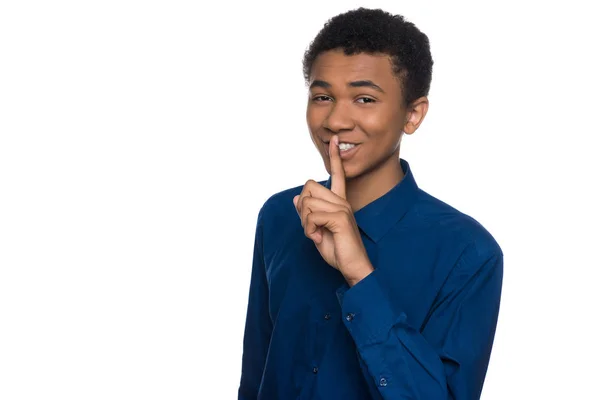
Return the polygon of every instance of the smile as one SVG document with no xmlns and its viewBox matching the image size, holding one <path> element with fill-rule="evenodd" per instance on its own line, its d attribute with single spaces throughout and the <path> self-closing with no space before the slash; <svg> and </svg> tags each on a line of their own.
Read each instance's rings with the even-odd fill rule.
<svg viewBox="0 0 600 400">
<path fill-rule="evenodd" d="M 340 158 L 343 160 L 347 160 L 351 158 L 356 153 L 360 146 L 360 144 L 355 144 L 343 143 L 343 142 L 338 145 L 338 147 L 340 150 Z M 326 146 L 325 149 L 326 154 L 329 158 L 329 142 L 324 142 Z"/>
</svg>

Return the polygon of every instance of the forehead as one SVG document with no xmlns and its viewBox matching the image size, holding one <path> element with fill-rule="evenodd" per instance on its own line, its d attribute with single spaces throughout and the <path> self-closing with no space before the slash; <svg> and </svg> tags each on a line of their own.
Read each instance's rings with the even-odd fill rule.
<svg viewBox="0 0 600 400">
<path fill-rule="evenodd" d="M 315 60 L 312 66 L 310 80 L 324 80 L 332 84 L 339 82 L 344 84 L 348 81 L 361 80 L 369 80 L 378 81 L 378 84 L 397 84 L 396 77 L 392 69 L 392 63 L 389 56 L 385 54 L 372 54 L 362 53 L 351 55 L 345 55 L 342 50 L 330 50 L 319 55 Z"/>
</svg>

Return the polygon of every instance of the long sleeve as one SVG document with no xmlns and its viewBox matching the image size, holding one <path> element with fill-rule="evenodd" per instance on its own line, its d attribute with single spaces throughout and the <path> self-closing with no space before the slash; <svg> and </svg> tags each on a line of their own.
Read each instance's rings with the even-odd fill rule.
<svg viewBox="0 0 600 400">
<path fill-rule="evenodd" d="M 365 377 L 378 389 L 372 393 L 373 399 L 466 400 L 479 399 L 488 365 L 498 317 L 503 271 L 503 256 L 499 249 L 493 254 L 480 254 L 472 248 L 457 262 L 447 280 L 423 327 L 412 327 L 400 306 L 391 301 L 390 291 L 393 286 L 380 270 L 376 270 L 352 288 L 342 288 L 338 292 L 344 323 L 355 342 L 360 363 Z"/>
<path fill-rule="evenodd" d="M 263 253 L 262 222 L 262 209 L 258 217 L 255 238 L 250 287 L 243 345 L 242 367 L 241 380 L 238 392 L 238 400 L 256 400 L 259 390 L 263 373 L 272 330 L 272 322 L 269 314 L 268 289 Z"/>
</svg>

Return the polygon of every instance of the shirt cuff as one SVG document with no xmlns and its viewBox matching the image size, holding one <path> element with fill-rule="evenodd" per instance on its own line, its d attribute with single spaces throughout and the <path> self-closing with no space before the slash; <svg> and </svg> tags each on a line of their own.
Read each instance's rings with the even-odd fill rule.
<svg viewBox="0 0 600 400">
<path fill-rule="evenodd" d="M 380 275 L 377 269 L 351 288 L 346 284 L 337 290 L 337 295 L 342 311 L 343 322 L 354 340 L 358 348 L 385 341 L 392 327 L 397 324 L 406 322 L 406 316 L 403 312 L 395 313 L 384 289 L 385 285 L 380 284 Z"/>
</svg>

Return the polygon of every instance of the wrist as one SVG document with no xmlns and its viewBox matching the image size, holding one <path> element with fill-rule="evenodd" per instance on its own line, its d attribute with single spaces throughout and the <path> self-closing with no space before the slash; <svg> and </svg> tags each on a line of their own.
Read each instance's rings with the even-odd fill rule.
<svg viewBox="0 0 600 400">
<path fill-rule="evenodd" d="M 370 262 L 365 262 L 367 263 L 362 264 L 358 267 L 353 269 L 351 273 L 342 274 L 350 287 L 354 286 L 373 272 L 374 268 Z"/>
</svg>

